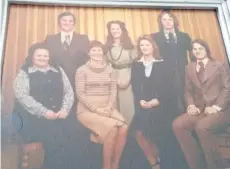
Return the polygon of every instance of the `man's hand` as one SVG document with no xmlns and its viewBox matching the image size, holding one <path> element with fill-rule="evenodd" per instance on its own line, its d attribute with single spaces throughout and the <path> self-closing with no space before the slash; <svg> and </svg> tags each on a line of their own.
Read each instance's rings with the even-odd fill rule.
<svg viewBox="0 0 230 169">
<path fill-rule="evenodd" d="M 188 106 L 187 111 L 188 114 L 191 115 L 195 116 L 200 114 L 200 110 L 194 105 L 190 105 L 192 106 Z"/>
<path fill-rule="evenodd" d="M 218 111 L 218 110 L 212 107 L 206 107 L 204 111 L 205 114 L 208 115 L 216 114 Z"/>
</svg>

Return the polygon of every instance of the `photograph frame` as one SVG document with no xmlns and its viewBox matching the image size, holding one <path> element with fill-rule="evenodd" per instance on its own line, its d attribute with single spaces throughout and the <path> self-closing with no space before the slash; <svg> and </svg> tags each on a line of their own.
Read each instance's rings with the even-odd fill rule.
<svg viewBox="0 0 230 169">
<path fill-rule="evenodd" d="M 225 50 L 227 58 L 228 65 L 230 65 L 230 0 L 170 0 L 115 0 L 109 1 L 111 0 L 4 0 L 0 2 L 0 55 L 0 59 L 1 71 L 0 69 L 1 77 L 1 85 L 2 83 L 3 75 L 4 69 L 3 71 L 4 64 L 7 36 L 8 26 L 9 10 L 9 6 L 18 4 L 23 5 L 32 5 L 62 6 L 89 7 L 122 8 L 148 8 L 157 9 L 188 9 L 211 10 L 215 10 L 217 18 L 220 29 L 221 36 L 223 40 Z M 1 95 L 3 89 L 1 87 Z"/>
<path fill-rule="evenodd" d="M 183 9 L 201 9 L 206 10 L 211 9 L 216 10 L 216 12 L 221 30 L 221 32 L 223 39 L 228 59 L 230 63 L 230 0 L 186 0 L 188 1 L 180 0 L 123 0 L 67 0 L 69 1 L 63 0 L 4 0 L 0 2 L 0 8 L 2 12 L 0 14 L 0 24 L 1 22 L 0 30 L 1 34 L 0 35 L 0 53 L 1 77 L 2 77 L 2 73 L 4 57 L 4 52 L 6 41 L 7 22 L 8 14 L 8 9 L 10 5 L 15 4 L 26 4 L 49 5 L 62 5 L 73 6 L 104 7 L 113 7 L 120 8 L 124 7 L 139 8 L 150 8 Z"/>
</svg>

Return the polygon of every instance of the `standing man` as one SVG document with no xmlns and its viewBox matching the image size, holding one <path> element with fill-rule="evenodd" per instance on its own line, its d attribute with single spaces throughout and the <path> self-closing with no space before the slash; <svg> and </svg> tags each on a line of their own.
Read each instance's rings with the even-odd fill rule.
<svg viewBox="0 0 230 169">
<path fill-rule="evenodd" d="M 46 41 L 51 51 L 52 57 L 55 58 L 56 63 L 62 67 L 66 73 L 75 92 L 75 75 L 76 69 L 83 65 L 88 59 L 88 50 L 89 40 L 87 35 L 83 35 L 75 32 L 74 30 L 76 22 L 76 18 L 75 17 L 72 13 L 68 12 L 64 12 L 58 15 L 58 23 L 61 31 L 58 33 L 53 35 L 49 35 L 46 37 Z"/>
<path fill-rule="evenodd" d="M 58 23 L 60 28 L 60 32 L 56 34 L 52 35 L 48 35 L 45 40 L 51 53 L 52 60 L 59 66 L 64 70 L 69 80 L 74 91 L 74 102 L 71 110 L 67 118 L 66 123 L 68 123 L 68 128 L 66 131 L 65 137 L 68 137 L 68 142 L 64 143 L 68 145 L 68 155 L 63 156 L 63 164 L 67 163 L 64 168 L 69 169 L 81 168 L 85 168 L 83 162 L 85 161 L 82 156 L 82 153 L 86 153 L 85 149 L 89 146 L 87 141 L 90 133 L 86 128 L 81 125 L 78 121 L 76 117 L 76 105 L 77 101 L 75 87 L 75 74 L 77 69 L 84 64 L 85 64 L 88 59 L 88 52 L 89 40 L 87 35 L 83 35 L 75 32 L 74 30 L 76 22 L 76 18 L 72 13 L 68 12 L 64 12 L 58 15 Z"/>
<path fill-rule="evenodd" d="M 170 68 L 171 70 L 174 81 L 172 83 L 175 87 L 175 98 L 177 101 L 177 106 L 181 114 L 185 111 L 184 94 L 184 77 L 185 67 L 188 63 L 187 54 L 187 52 L 191 50 L 191 40 L 190 36 L 186 33 L 180 31 L 178 27 L 179 23 L 175 15 L 170 12 L 171 11 L 166 10 L 162 10 L 158 17 L 159 32 L 155 33 L 152 34 L 152 36 L 156 42 L 159 48 L 160 54 L 163 59 L 167 64 L 167 68 Z"/>
<path fill-rule="evenodd" d="M 191 169 L 219 169 L 221 163 L 214 137 L 213 132 L 224 128 L 229 121 L 230 113 L 230 69 L 226 64 L 212 59 L 209 47 L 203 40 L 198 39 L 193 41 L 193 49 L 192 51 L 197 61 L 186 66 L 186 82 L 185 95 L 187 103 L 187 112 L 176 119 L 173 123 L 173 129 L 181 146 L 189 165 Z M 204 154 L 206 164 L 202 159 L 200 154 Z M 192 132 L 196 134 L 198 139 L 193 138 Z M 203 153 L 199 148 L 199 143 Z"/>
</svg>

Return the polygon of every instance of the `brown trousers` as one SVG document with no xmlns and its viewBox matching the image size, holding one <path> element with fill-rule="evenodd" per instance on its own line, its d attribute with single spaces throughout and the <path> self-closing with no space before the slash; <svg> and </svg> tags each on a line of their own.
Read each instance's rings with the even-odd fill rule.
<svg viewBox="0 0 230 169">
<path fill-rule="evenodd" d="M 229 121 L 229 117 L 227 117 L 227 112 L 219 112 L 216 114 L 210 115 L 206 115 L 202 113 L 196 116 L 189 115 L 186 113 L 180 116 L 174 120 L 173 124 L 173 129 L 176 136 L 179 142 L 184 153 L 186 159 L 191 169 L 218 169 L 221 164 L 221 159 L 219 154 L 217 150 L 217 145 L 214 132 L 219 130 L 225 126 Z M 197 140 L 194 136 L 193 133 L 197 135 Z M 201 157 L 204 155 L 205 160 Z"/>
</svg>

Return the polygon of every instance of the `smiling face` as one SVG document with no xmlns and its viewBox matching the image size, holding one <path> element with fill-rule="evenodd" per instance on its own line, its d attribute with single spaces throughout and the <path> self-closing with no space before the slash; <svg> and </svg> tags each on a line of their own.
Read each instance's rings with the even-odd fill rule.
<svg viewBox="0 0 230 169">
<path fill-rule="evenodd" d="M 153 46 L 148 40 L 144 39 L 143 38 L 140 42 L 140 49 L 143 55 L 153 55 L 153 50 L 154 52 Z"/>
<path fill-rule="evenodd" d="M 33 55 L 33 65 L 40 68 L 44 68 L 48 66 L 49 64 L 49 58 L 50 60 L 49 55 L 49 51 L 45 49 L 36 49 Z"/>
<path fill-rule="evenodd" d="M 69 15 L 61 17 L 59 22 L 61 30 L 65 32 L 69 32 L 73 31 L 75 23 L 74 24 L 74 20 L 73 16 Z"/>
<path fill-rule="evenodd" d="M 110 32 L 114 39 L 120 38 L 122 35 L 122 30 L 119 24 L 114 23 L 112 24 L 111 24 L 110 28 Z"/>
<path fill-rule="evenodd" d="M 201 60 L 207 57 L 207 52 L 205 48 L 205 47 L 198 43 L 194 43 L 193 46 L 193 50 L 192 48 L 193 55 L 197 58 L 195 59 Z"/>
<path fill-rule="evenodd" d="M 174 27 L 174 22 L 172 17 L 167 13 L 163 14 L 163 16 L 161 18 L 161 22 L 163 26 L 164 29 L 173 29 Z"/>
<path fill-rule="evenodd" d="M 90 53 L 88 53 L 91 60 L 98 61 L 103 61 L 104 59 L 104 52 L 102 48 L 98 46 L 99 47 L 96 46 L 94 47 L 92 47 L 89 52 Z"/>
</svg>

